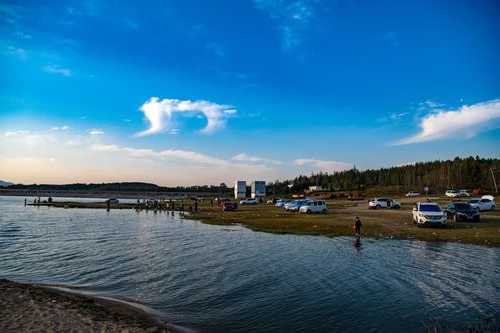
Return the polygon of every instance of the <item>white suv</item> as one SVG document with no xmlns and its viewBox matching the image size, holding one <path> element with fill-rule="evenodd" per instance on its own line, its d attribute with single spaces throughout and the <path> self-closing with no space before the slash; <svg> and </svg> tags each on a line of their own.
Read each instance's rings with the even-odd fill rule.
<svg viewBox="0 0 500 333">
<path fill-rule="evenodd" d="M 473 208 L 475 208 L 481 211 L 493 210 L 496 208 L 496 204 L 494 200 L 495 199 L 493 196 L 489 195 L 485 195 L 480 198 L 474 198 L 469 200 L 469 202 Z"/>
<path fill-rule="evenodd" d="M 369 208 L 373 209 L 382 208 L 392 208 L 396 209 L 401 208 L 401 206 L 399 202 L 395 200 L 388 198 L 374 198 L 370 200 L 368 204 Z"/>
<path fill-rule="evenodd" d="M 317 200 L 319 201 L 312 201 L 308 202 L 300 207 L 299 210 L 300 213 L 308 213 L 306 214 L 315 213 L 326 213 L 327 209 L 325 201 L 321 200 Z"/>
<path fill-rule="evenodd" d="M 429 202 L 418 202 L 413 209 L 413 221 L 417 226 L 424 225 L 439 225 L 443 226 L 447 225 L 447 215 L 441 208 L 437 203 Z"/>
</svg>

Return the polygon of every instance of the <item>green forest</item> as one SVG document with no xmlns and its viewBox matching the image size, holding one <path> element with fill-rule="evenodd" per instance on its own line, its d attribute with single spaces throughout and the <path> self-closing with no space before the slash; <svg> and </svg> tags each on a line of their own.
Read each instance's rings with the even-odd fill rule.
<svg viewBox="0 0 500 333">
<path fill-rule="evenodd" d="M 399 191 L 414 191 L 423 192 L 424 188 L 428 187 L 430 193 L 452 189 L 481 189 L 485 191 L 495 191 L 494 176 L 498 181 L 500 173 L 500 159 L 487 159 L 473 156 L 465 158 L 457 158 L 451 160 L 423 162 L 407 165 L 373 170 L 369 169 L 361 171 L 355 168 L 346 171 L 331 173 L 319 173 L 308 176 L 299 176 L 291 180 L 277 181 L 268 185 L 269 192 L 278 194 L 302 192 L 310 186 L 320 186 L 327 191 L 339 191 L 366 190 L 372 188 L 390 187 Z"/>
</svg>

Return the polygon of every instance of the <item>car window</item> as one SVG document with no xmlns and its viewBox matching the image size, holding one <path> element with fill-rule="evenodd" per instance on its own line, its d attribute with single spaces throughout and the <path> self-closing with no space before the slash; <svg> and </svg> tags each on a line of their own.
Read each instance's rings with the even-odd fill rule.
<svg viewBox="0 0 500 333">
<path fill-rule="evenodd" d="M 422 204 L 420 205 L 420 209 L 421 211 L 430 212 L 440 212 L 441 210 L 441 209 L 438 205 L 426 204 Z"/>
<path fill-rule="evenodd" d="M 481 202 L 484 203 L 488 203 L 491 201 L 488 199 L 481 199 L 480 203 Z"/>
</svg>

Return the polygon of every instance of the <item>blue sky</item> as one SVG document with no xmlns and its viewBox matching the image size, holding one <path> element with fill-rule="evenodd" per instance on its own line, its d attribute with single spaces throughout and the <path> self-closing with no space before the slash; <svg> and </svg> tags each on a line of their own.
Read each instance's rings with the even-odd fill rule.
<svg viewBox="0 0 500 333">
<path fill-rule="evenodd" d="M 229 182 L 239 179 L 263 178 L 269 180 L 322 170 L 330 172 L 356 166 L 361 169 L 403 164 L 421 160 L 445 159 L 460 155 L 500 156 L 500 120 L 500 7 L 496 1 L 420 1 L 410 2 L 337 0 L 146 1 L 140 2 L 83 1 L 2 1 L 0 7 L 0 178 L 17 182 L 50 182 L 144 180 L 166 185 Z"/>
</svg>

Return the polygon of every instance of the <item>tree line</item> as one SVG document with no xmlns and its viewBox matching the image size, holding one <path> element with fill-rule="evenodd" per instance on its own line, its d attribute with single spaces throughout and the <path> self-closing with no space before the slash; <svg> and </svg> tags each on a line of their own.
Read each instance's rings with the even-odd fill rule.
<svg viewBox="0 0 500 333">
<path fill-rule="evenodd" d="M 376 187 L 391 187 L 396 188 L 400 191 L 414 191 L 423 192 L 425 187 L 428 187 L 430 192 L 443 191 L 449 189 L 475 189 L 479 188 L 485 191 L 495 191 L 493 176 L 499 181 L 500 159 L 492 158 L 469 157 L 465 158 L 456 157 L 452 160 L 422 162 L 389 168 L 371 169 L 361 171 L 355 168 L 330 174 L 321 172 L 307 176 L 299 176 L 291 180 L 276 181 L 268 185 L 268 192 L 278 194 L 302 192 L 310 186 L 320 186 L 327 191 L 342 191 L 365 190 Z"/>
</svg>

